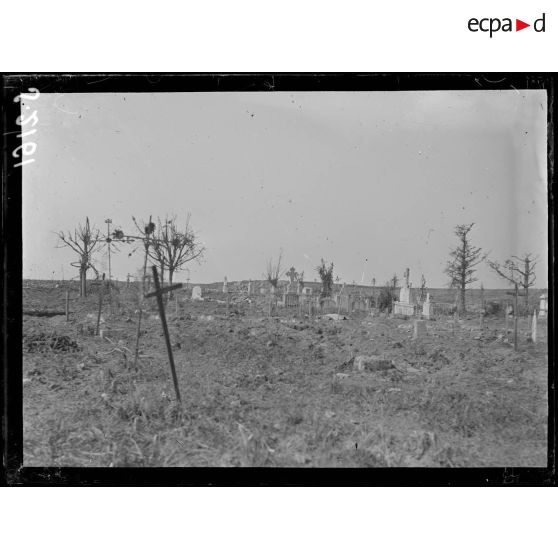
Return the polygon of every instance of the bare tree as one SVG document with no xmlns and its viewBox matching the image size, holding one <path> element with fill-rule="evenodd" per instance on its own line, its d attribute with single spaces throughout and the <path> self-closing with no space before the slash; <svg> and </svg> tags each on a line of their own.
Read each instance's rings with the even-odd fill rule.
<svg viewBox="0 0 558 558">
<path fill-rule="evenodd" d="M 101 232 L 95 227 L 91 227 L 88 216 L 84 225 L 79 224 L 72 234 L 69 230 L 66 234 L 61 230 L 57 235 L 62 244 L 57 247 L 70 247 L 79 257 L 79 261 L 70 263 L 72 266 L 79 268 L 80 286 L 80 297 L 87 297 L 87 283 L 86 281 L 87 271 L 91 268 L 99 275 L 93 264 L 93 257 L 94 253 L 101 249 Z"/>
<path fill-rule="evenodd" d="M 321 264 L 315 268 L 320 277 L 322 284 L 322 291 L 321 295 L 323 299 L 330 296 L 333 288 L 333 273 L 334 265 L 332 261 L 328 266 L 324 260 L 325 259 L 321 259 Z"/>
<path fill-rule="evenodd" d="M 478 280 L 475 276 L 476 266 L 485 258 L 481 254 L 481 248 L 474 247 L 470 242 L 469 235 L 474 223 L 459 225 L 455 227 L 454 231 L 458 239 L 458 244 L 450 253 L 451 260 L 448 260 L 445 272 L 449 276 L 451 286 L 458 289 L 460 297 L 459 303 L 460 311 L 465 312 L 466 308 L 466 300 L 465 295 L 467 286 L 472 283 Z"/>
<path fill-rule="evenodd" d="M 148 222 L 140 225 L 134 216 L 131 217 L 141 236 L 126 235 L 120 230 L 115 231 L 115 232 L 120 240 L 125 238 L 133 240 L 142 240 L 144 251 L 144 260 L 141 279 L 142 283 L 142 289 L 144 295 L 145 293 L 145 285 L 147 273 L 147 264 L 149 257 L 149 247 L 152 240 L 151 237 L 155 229 L 155 225 L 152 221 L 152 216 L 150 216 Z M 128 255 L 131 256 L 133 251 Z"/>
<path fill-rule="evenodd" d="M 271 259 L 268 261 L 267 266 L 266 276 L 267 280 L 274 289 L 278 288 L 279 279 L 282 275 L 284 271 L 282 267 L 282 251 L 281 249 L 276 263 Z"/>
<path fill-rule="evenodd" d="M 517 272 L 516 266 L 512 260 L 508 259 L 502 264 L 498 263 L 497 261 L 487 260 L 489 267 L 501 277 L 513 285 L 519 288 L 520 284 L 520 278 Z"/>
<path fill-rule="evenodd" d="M 152 220 L 147 224 L 140 225 L 133 219 L 140 232 L 147 256 L 160 269 L 161 285 L 164 281 L 165 271 L 168 272 L 168 281 L 171 286 L 174 274 L 179 271 L 190 261 L 200 261 L 205 251 L 205 247 L 200 244 L 195 233 L 190 225 L 190 214 L 188 214 L 184 226 L 180 226 L 177 222 L 177 217 L 166 218 L 163 222 L 158 218 L 156 227 Z"/>
<path fill-rule="evenodd" d="M 525 308 L 528 308 L 529 287 L 533 285 L 536 279 L 534 271 L 537 261 L 536 256 L 534 259 L 531 254 L 526 254 L 522 257 L 512 256 L 512 258 L 506 260 L 502 265 L 495 261 L 487 261 L 490 268 L 500 276 L 512 284 L 518 289 L 523 289 Z"/>
<path fill-rule="evenodd" d="M 535 284 L 536 277 L 534 270 L 538 262 L 538 257 L 533 257 L 531 253 L 525 253 L 522 257 L 512 256 L 518 263 L 512 262 L 519 277 L 519 287 L 523 289 L 525 300 L 525 306 L 528 307 L 529 287 Z"/>
</svg>

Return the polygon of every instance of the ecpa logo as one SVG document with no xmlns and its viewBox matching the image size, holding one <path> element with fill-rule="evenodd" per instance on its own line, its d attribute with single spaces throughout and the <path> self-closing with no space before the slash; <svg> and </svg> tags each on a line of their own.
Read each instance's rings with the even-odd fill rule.
<svg viewBox="0 0 558 558">
<path fill-rule="evenodd" d="M 480 19 L 472 18 L 468 22 L 468 29 L 472 32 L 488 32 L 491 39 L 495 32 L 510 32 L 514 31 L 512 22 L 512 18 L 484 18 Z M 545 12 L 542 16 L 534 21 L 532 27 L 535 32 L 545 32 Z M 515 19 L 515 32 L 520 31 L 531 26 L 532 25 L 519 19 Z"/>
</svg>

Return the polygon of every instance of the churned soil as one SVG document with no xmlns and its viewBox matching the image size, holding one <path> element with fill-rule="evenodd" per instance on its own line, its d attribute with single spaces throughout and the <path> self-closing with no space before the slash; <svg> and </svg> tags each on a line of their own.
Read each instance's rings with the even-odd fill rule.
<svg viewBox="0 0 558 558">
<path fill-rule="evenodd" d="M 112 310 L 103 307 L 99 336 L 95 335 L 99 299 L 95 293 L 83 301 L 72 300 L 69 321 L 62 315 L 43 315 L 46 308 L 64 309 L 61 296 L 53 287 L 24 291 L 24 307 L 31 310 L 23 319 L 23 378 L 24 466 L 116 466 L 425 467 L 543 467 L 547 465 L 548 372 L 546 322 L 540 320 L 536 345 L 529 339 L 530 320 L 520 319 L 519 348 L 515 352 L 510 331 L 506 332 L 503 318 L 485 318 L 482 332 L 478 317 L 454 321 L 444 317 L 427 322 L 424 336 L 413 340 L 413 321 L 363 313 L 347 316 L 311 317 L 281 308 L 276 316 L 268 317 L 265 300 L 245 300 L 227 305 L 218 300 L 190 301 L 182 294 L 167 303 L 168 322 L 182 399 L 177 405 L 161 324 L 154 302 L 145 303 L 141 329 L 139 359 L 134 367 L 134 354 L 139 312 L 136 294 L 123 290 L 113 293 Z"/>
</svg>

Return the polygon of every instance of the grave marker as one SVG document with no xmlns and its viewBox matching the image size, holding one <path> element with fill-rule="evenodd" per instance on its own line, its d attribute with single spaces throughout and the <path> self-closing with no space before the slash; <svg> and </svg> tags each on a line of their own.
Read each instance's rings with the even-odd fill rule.
<svg viewBox="0 0 558 558">
<path fill-rule="evenodd" d="M 548 308 L 548 301 L 547 296 L 548 295 L 544 294 L 540 296 L 540 303 L 539 301 L 540 307 L 539 306 L 540 310 L 539 316 L 542 318 L 546 317 Z"/>
<path fill-rule="evenodd" d="M 298 277 L 298 274 L 295 269 L 293 265 L 288 272 L 287 271 L 286 276 L 289 277 L 289 283 L 287 287 L 287 292 L 290 292 L 291 289 L 294 285 L 295 281 Z"/>
<path fill-rule="evenodd" d="M 203 300 L 202 297 L 202 290 L 200 286 L 194 286 L 192 290 L 191 300 Z"/>
<path fill-rule="evenodd" d="M 156 266 L 152 266 L 152 268 L 155 291 L 145 295 L 145 298 L 156 297 L 161 321 L 167 348 L 170 367 L 176 395 L 178 402 L 181 403 L 181 399 L 172 350 L 166 317 L 163 298 L 163 294 L 182 287 L 182 284 L 180 283 L 162 288 L 160 286 L 159 279 Z"/>
<path fill-rule="evenodd" d="M 532 341 L 536 344 L 537 342 L 537 312 L 535 308 L 533 315 L 532 321 L 531 336 Z"/>
<path fill-rule="evenodd" d="M 425 319 L 430 319 L 431 313 L 431 308 L 430 293 L 427 293 L 426 298 L 426 299 L 423 304 L 422 314 Z"/>
<path fill-rule="evenodd" d="M 405 282 L 404 286 L 400 288 L 399 301 L 393 302 L 393 313 L 396 315 L 414 316 L 414 305 L 410 302 L 411 294 L 411 289 L 409 281 L 409 268 L 407 268 L 404 274 Z"/>
</svg>

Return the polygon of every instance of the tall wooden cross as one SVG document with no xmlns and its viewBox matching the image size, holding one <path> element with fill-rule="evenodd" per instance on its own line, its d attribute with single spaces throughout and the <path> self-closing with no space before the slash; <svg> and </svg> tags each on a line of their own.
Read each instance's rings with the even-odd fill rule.
<svg viewBox="0 0 558 558">
<path fill-rule="evenodd" d="M 181 403 L 181 398 L 172 350 L 166 317 L 163 298 L 163 294 L 182 287 L 182 283 L 175 284 L 167 287 L 161 288 L 156 266 L 152 266 L 153 278 L 156 291 L 145 294 L 145 298 L 147 298 L 155 296 L 157 299 L 158 307 L 164 334 L 165 338 L 168 355 L 176 396 L 179 403 Z"/>
</svg>

